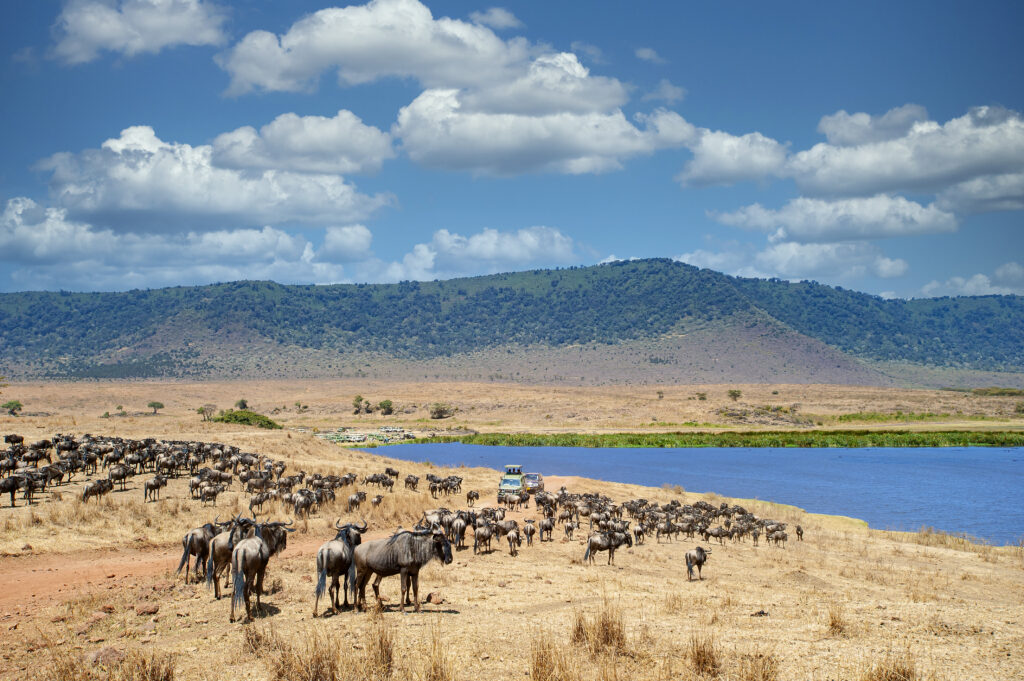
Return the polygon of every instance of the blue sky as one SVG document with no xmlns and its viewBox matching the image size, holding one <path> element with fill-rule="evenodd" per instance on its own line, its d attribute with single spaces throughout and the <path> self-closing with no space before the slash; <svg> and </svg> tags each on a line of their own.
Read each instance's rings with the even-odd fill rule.
<svg viewBox="0 0 1024 681">
<path fill-rule="evenodd" d="M 732 274 L 814 280 L 889 296 L 1024 293 L 1024 40 L 1024 4 L 1004 2 L 802 3 L 480 3 L 379 0 L 359 5 L 243 0 L 74 0 L 67 2 L 11 2 L 0 5 L 0 78 L 0 290 L 114 290 L 247 279 L 302 283 L 422 280 L 540 267 L 593 264 L 615 258 L 670 257 Z"/>
</svg>

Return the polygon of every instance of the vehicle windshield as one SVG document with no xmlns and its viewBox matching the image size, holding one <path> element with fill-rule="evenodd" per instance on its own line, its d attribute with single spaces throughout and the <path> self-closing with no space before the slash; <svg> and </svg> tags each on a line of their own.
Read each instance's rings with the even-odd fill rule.
<svg viewBox="0 0 1024 681">
<path fill-rule="evenodd" d="M 527 473 L 529 474 L 525 474 L 525 478 L 532 481 L 537 481 L 539 478 L 539 474 L 533 473 Z"/>
</svg>

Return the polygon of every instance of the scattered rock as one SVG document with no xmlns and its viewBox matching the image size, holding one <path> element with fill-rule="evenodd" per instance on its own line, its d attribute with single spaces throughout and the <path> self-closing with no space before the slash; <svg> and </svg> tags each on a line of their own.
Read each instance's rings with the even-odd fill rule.
<svg viewBox="0 0 1024 681">
<path fill-rule="evenodd" d="M 96 665 L 101 665 L 106 667 L 110 667 L 122 661 L 125 655 L 122 650 L 111 646 L 107 646 L 90 653 L 86 658 L 89 663 Z"/>
<path fill-rule="evenodd" d="M 168 591 L 174 589 L 174 583 L 166 580 L 157 582 L 152 586 L 152 591 Z"/>
<path fill-rule="evenodd" d="M 33 548 L 30 544 L 26 543 L 21 548 L 22 551 L 31 551 L 34 549 Z"/>
<path fill-rule="evenodd" d="M 113 614 L 115 611 L 115 607 L 110 604 L 105 604 L 100 607 L 100 611 L 109 614 Z"/>
<path fill-rule="evenodd" d="M 500 588 L 504 588 L 506 585 L 506 583 L 502 581 L 503 582 L 498 582 L 497 586 Z"/>
<path fill-rule="evenodd" d="M 553 584 L 552 580 L 548 579 L 546 579 L 544 580 L 545 584 Z"/>
<path fill-rule="evenodd" d="M 159 605 L 152 603 L 138 603 L 135 607 L 135 611 L 137 615 L 154 615 L 158 613 L 159 609 Z"/>
<path fill-rule="evenodd" d="M 51 617 L 51 622 L 55 623 L 64 622 L 68 619 L 66 615 L 57 615 L 52 618 Z"/>
<path fill-rule="evenodd" d="M 445 600 L 440 592 L 432 592 L 427 595 L 426 602 L 433 604 L 441 604 L 445 602 Z"/>
<path fill-rule="evenodd" d="M 116 577 L 116 575 L 112 573 L 112 574 L 105 575 L 107 579 L 112 579 Z"/>
<path fill-rule="evenodd" d="M 311 582 L 313 581 L 312 576 L 307 574 L 308 575 L 303 575 L 302 579 L 306 582 Z"/>
<path fill-rule="evenodd" d="M 104 642 L 105 638 L 101 636 L 96 636 L 88 639 L 89 644 L 90 643 L 97 643 Z"/>
</svg>

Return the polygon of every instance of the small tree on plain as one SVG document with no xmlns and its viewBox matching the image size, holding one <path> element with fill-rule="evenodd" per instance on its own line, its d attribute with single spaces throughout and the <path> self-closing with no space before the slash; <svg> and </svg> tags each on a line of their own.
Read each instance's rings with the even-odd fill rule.
<svg viewBox="0 0 1024 681">
<path fill-rule="evenodd" d="M 432 403 L 429 409 L 431 419 L 441 419 L 450 417 L 454 415 L 456 408 L 449 404 L 445 403 Z"/>
<path fill-rule="evenodd" d="M 356 395 L 353 399 L 354 414 L 358 414 L 362 412 L 364 407 L 364 398 L 360 395 Z"/>
<path fill-rule="evenodd" d="M 164 408 L 165 405 L 161 402 L 157 401 L 150 401 L 147 405 L 147 407 L 153 409 L 153 414 L 156 415 L 158 410 Z"/>
<path fill-rule="evenodd" d="M 697 399 L 700 401 L 706 401 L 707 397 L 707 393 L 705 392 L 698 392 L 697 394 L 696 392 Z"/>
<path fill-rule="evenodd" d="M 246 399 L 239 399 L 235 404 L 235 408 L 241 410 L 248 410 L 249 406 Z"/>
<path fill-rule="evenodd" d="M 215 404 L 205 404 L 197 409 L 197 413 L 201 414 L 204 421 L 210 421 L 216 414 L 217 409 Z"/>
<path fill-rule="evenodd" d="M 383 415 L 389 415 L 393 414 L 394 409 L 392 401 L 388 399 L 384 399 L 378 404 L 378 408 Z"/>
<path fill-rule="evenodd" d="M 10 400 L 0 406 L 2 408 L 8 411 L 9 415 L 13 416 L 17 416 L 22 409 L 23 405 L 20 401 L 16 400 Z"/>
<path fill-rule="evenodd" d="M 730 389 L 727 394 L 729 398 L 735 402 L 740 398 L 742 394 L 741 390 L 737 389 Z"/>
</svg>

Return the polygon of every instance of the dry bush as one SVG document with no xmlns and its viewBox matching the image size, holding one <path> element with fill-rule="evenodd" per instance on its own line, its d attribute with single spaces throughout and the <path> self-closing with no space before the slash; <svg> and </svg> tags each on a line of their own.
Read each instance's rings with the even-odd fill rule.
<svg viewBox="0 0 1024 681">
<path fill-rule="evenodd" d="M 423 677 L 424 681 L 451 681 L 454 677 L 454 661 L 450 654 L 447 646 L 442 639 L 439 620 L 435 622 L 430 631 L 430 645 L 427 657 L 424 662 L 424 668 Z"/>
<path fill-rule="evenodd" d="M 175 681 L 175 667 L 173 655 L 160 651 L 141 652 L 135 650 L 127 652 L 120 661 L 108 667 L 101 665 L 92 665 L 84 661 L 78 654 L 55 642 L 48 641 L 47 646 L 51 656 L 50 663 L 39 670 L 35 678 L 48 681 Z"/>
<path fill-rule="evenodd" d="M 369 678 L 378 679 L 389 679 L 393 675 L 395 658 L 394 643 L 395 633 L 392 625 L 387 622 L 379 608 L 374 607 L 371 611 L 370 620 L 369 640 L 366 650 L 365 668 Z"/>
<path fill-rule="evenodd" d="M 776 681 L 779 677 L 779 660 L 773 653 L 756 652 L 741 655 L 739 659 L 739 672 L 738 677 L 740 681 Z"/>
<path fill-rule="evenodd" d="M 828 633 L 834 636 L 841 636 L 846 635 L 849 631 L 849 624 L 846 619 L 844 609 L 842 605 L 838 603 L 830 603 L 828 609 Z"/>
<path fill-rule="evenodd" d="M 924 681 L 925 677 L 919 673 L 913 656 L 909 652 L 901 655 L 889 655 L 884 659 L 874 664 L 863 671 L 859 677 L 860 681 Z"/>
<path fill-rule="evenodd" d="M 590 619 L 581 611 L 575 611 L 571 634 L 571 641 L 576 644 L 584 643 L 592 653 L 600 653 L 605 651 L 618 652 L 626 649 L 626 633 L 624 620 L 621 608 L 611 603 L 608 598 L 604 597 L 600 608 Z"/>
<path fill-rule="evenodd" d="M 716 675 L 722 665 L 713 635 L 694 632 L 691 636 L 686 650 L 686 654 L 694 671 L 703 675 Z"/>
<path fill-rule="evenodd" d="M 565 646 L 555 642 L 550 632 L 545 631 L 534 636 L 531 641 L 529 664 L 529 674 L 531 681 L 580 681 L 581 675 L 575 659 Z"/>
</svg>

